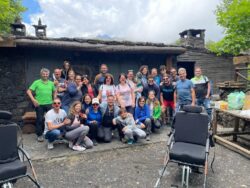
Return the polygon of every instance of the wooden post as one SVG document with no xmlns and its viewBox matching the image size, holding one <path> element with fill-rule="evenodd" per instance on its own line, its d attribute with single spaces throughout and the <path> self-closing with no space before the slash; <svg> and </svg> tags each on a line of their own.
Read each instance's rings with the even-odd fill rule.
<svg viewBox="0 0 250 188">
<path fill-rule="evenodd" d="M 173 63 L 173 57 L 171 56 L 167 56 L 166 61 L 166 66 L 167 72 L 170 72 L 171 67 L 172 69 Z"/>
<path fill-rule="evenodd" d="M 215 109 L 213 113 L 213 117 L 212 130 L 214 135 L 218 134 L 217 133 L 217 121 L 218 111 Z"/>
<path fill-rule="evenodd" d="M 239 118 L 237 117 L 235 117 L 234 131 L 235 132 L 239 132 Z M 233 137 L 233 141 L 235 141 L 236 143 L 237 139 L 237 134 L 234 134 Z"/>
</svg>

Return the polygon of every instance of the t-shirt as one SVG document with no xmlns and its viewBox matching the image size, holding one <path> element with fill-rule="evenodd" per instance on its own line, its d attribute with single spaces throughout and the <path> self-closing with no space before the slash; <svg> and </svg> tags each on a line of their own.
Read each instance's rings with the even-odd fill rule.
<svg viewBox="0 0 250 188">
<path fill-rule="evenodd" d="M 183 80 L 181 80 L 177 81 L 176 86 L 177 98 L 177 102 L 180 104 L 186 104 L 188 102 L 192 101 L 191 90 L 191 89 L 195 87 L 194 86 L 192 82 L 193 81 L 191 81 L 187 79 Z"/>
<path fill-rule="evenodd" d="M 161 84 L 160 90 L 163 95 L 163 99 L 167 101 L 173 101 L 174 99 L 174 86 L 172 85 L 167 85 L 163 84 L 162 86 Z"/>
<path fill-rule="evenodd" d="M 128 106 L 132 106 L 132 96 L 131 92 L 132 88 L 127 84 L 123 85 L 119 84 L 118 86 L 117 84 L 116 90 L 116 94 L 117 92 L 120 96 L 122 100 L 122 101 L 126 107 Z"/>
<path fill-rule="evenodd" d="M 67 115 L 65 111 L 61 109 L 60 109 L 58 113 L 56 113 L 54 109 L 52 109 L 48 111 L 45 116 L 45 125 L 44 134 L 45 134 L 49 131 L 48 128 L 48 122 L 52 122 L 53 125 L 57 125 L 63 122 L 65 118 Z"/>
<path fill-rule="evenodd" d="M 113 85 L 108 85 L 104 84 L 100 86 L 100 90 L 102 90 L 101 96 L 102 96 L 101 102 L 107 102 L 107 96 L 111 95 L 115 95 L 115 86 Z"/>
<path fill-rule="evenodd" d="M 199 77 L 195 77 L 191 79 L 191 80 L 194 85 L 195 92 L 196 96 L 196 98 L 205 98 L 205 97 L 207 94 L 208 85 L 209 79 L 205 76 L 201 76 Z"/>
<path fill-rule="evenodd" d="M 53 104 L 52 103 L 53 97 L 52 97 L 54 90 L 55 92 L 55 87 L 53 82 L 49 80 L 47 82 L 43 82 L 40 78 L 39 80 L 34 81 L 30 87 L 28 88 L 31 90 L 35 92 L 35 99 L 37 100 L 39 105 Z"/>
</svg>

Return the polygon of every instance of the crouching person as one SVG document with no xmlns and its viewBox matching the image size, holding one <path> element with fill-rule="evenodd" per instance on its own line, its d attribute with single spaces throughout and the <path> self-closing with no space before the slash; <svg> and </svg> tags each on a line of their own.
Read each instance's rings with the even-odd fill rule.
<svg viewBox="0 0 250 188">
<path fill-rule="evenodd" d="M 113 121 L 111 121 L 119 115 L 119 108 L 114 102 L 114 97 L 113 95 L 109 95 L 107 98 L 107 102 L 105 102 L 101 103 L 100 108 L 100 109 L 102 113 L 102 124 L 99 128 L 98 126 L 98 139 L 99 139 L 105 142 L 111 142 L 112 138 L 112 129 L 113 131 L 116 127 L 113 123 Z"/>
<path fill-rule="evenodd" d="M 113 124 L 116 125 L 117 125 L 119 132 L 123 134 L 124 136 L 125 137 L 121 140 L 127 141 L 128 144 L 132 144 L 139 138 L 144 138 L 146 137 L 146 133 L 142 130 L 139 128 L 137 128 L 133 117 L 129 112 L 128 114 L 125 108 L 121 108 L 119 112 L 119 116 L 113 119 Z"/>
<path fill-rule="evenodd" d="M 161 125 L 161 108 L 159 100 L 155 97 L 155 92 L 152 90 L 151 90 L 148 95 L 147 104 L 149 107 L 150 111 L 151 123 L 152 126 L 151 129 L 153 133 L 155 130 L 156 129 L 160 129 Z"/>
<path fill-rule="evenodd" d="M 69 139 L 69 147 L 74 150 L 77 151 L 83 151 L 87 148 L 92 148 L 93 146 L 93 142 L 85 135 L 87 135 L 89 131 L 89 127 L 84 125 L 83 122 L 85 122 L 86 118 L 87 118 L 86 114 L 83 114 L 81 113 L 82 105 L 80 101 L 77 101 L 73 103 L 70 108 L 68 117 L 66 117 L 70 120 L 70 124 L 66 126 L 66 132 L 65 137 L 68 141 Z"/>
<path fill-rule="evenodd" d="M 61 109 L 60 110 L 61 105 L 61 101 L 59 98 L 55 98 L 53 101 L 53 105 L 52 103 L 53 108 L 46 113 L 45 118 L 45 126 L 44 135 L 48 142 L 48 149 L 53 149 L 54 147 L 54 142 L 60 138 L 61 138 L 64 136 L 65 132 L 65 126 L 70 123 L 70 120 L 66 119 L 65 119 L 67 115 L 65 111 Z"/>
</svg>

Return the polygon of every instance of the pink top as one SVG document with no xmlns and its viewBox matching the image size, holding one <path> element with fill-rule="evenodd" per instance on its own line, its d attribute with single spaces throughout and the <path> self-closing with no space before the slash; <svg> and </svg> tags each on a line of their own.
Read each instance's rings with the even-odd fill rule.
<svg viewBox="0 0 250 188">
<path fill-rule="evenodd" d="M 119 94 L 121 98 L 121 102 L 123 103 L 125 107 L 130 106 L 132 106 L 132 97 L 131 90 L 132 90 L 131 86 L 127 85 L 129 84 L 122 85 L 120 84 L 116 86 L 116 90 L 117 94 Z"/>
</svg>

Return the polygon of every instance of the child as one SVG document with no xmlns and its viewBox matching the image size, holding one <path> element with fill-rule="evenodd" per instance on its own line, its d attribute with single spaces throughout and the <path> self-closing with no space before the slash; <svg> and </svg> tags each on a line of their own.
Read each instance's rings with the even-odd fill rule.
<svg viewBox="0 0 250 188">
<path fill-rule="evenodd" d="M 119 116 L 113 119 L 113 124 L 118 126 L 118 130 L 120 135 L 120 139 L 126 141 L 127 141 L 128 144 L 133 144 L 137 139 L 138 138 L 144 138 L 146 137 L 146 133 L 142 130 L 139 128 L 137 128 L 133 117 L 131 114 L 127 113 L 126 109 L 125 108 L 121 108 L 119 112 Z M 134 137 L 135 136 L 137 137 Z M 122 138 L 123 137 L 125 138 Z"/>
</svg>

